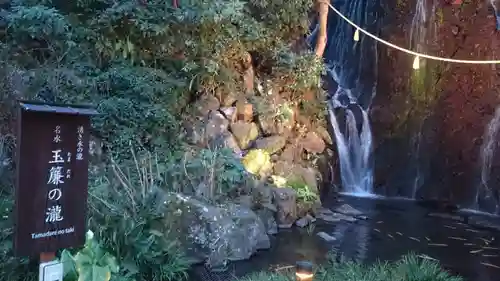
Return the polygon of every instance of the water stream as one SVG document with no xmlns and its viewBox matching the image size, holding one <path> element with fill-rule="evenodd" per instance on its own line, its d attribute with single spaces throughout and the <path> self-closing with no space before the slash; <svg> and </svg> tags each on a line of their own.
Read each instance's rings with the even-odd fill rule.
<svg viewBox="0 0 500 281">
<path fill-rule="evenodd" d="M 490 186 L 494 179 L 491 179 L 493 161 L 498 143 L 498 139 L 500 131 L 500 105 L 496 110 L 494 115 L 485 130 L 483 141 L 480 151 L 480 181 L 476 189 L 475 199 L 471 207 L 472 210 L 498 213 L 499 205 L 498 199 L 492 191 L 497 188 Z M 494 206 L 487 206 L 492 205 Z"/>
<path fill-rule="evenodd" d="M 420 53 L 429 53 L 429 47 L 436 36 L 437 32 L 437 22 L 436 18 L 438 4 L 438 0 L 417 0 L 415 6 L 415 10 L 411 25 L 410 34 L 410 49 Z M 424 157 L 423 140 L 425 117 L 421 120 L 417 120 L 416 129 L 411 137 L 410 146 L 411 144 L 411 155 L 410 160 L 414 169 L 413 175 L 414 179 L 411 188 L 411 192 L 406 193 L 413 199 L 416 199 L 418 192 L 425 182 L 425 176 L 426 172 L 424 169 L 428 166 L 424 162 L 428 160 Z M 419 69 L 414 70 L 412 78 L 410 82 L 413 96 L 416 106 L 426 106 L 419 103 L 419 98 L 426 95 L 434 90 L 434 82 L 431 78 L 429 83 L 428 75 L 429 69 L 423 60 Z"/>
<path fill-rule="evenodd" d="M 376 92 L 377 70 L 377 43 L 372 39 L 361 36 L 360 41 L 354 41 L 353 37 L 355 30 L 347 23 L 338 17 L 334 12 L 330 10 L 328 18 L 328 40 L 324 55 L 327 72 L 325 82 L 329 97 L 328 107 L 330 122 L 333 128 L 335 140 L 339 157 L 342 192 L 362 196 L 374 196 L 373 183 L 372 134 L 368 114 L 372 100 Z M 334 5 L 339 11 L 370 32 L 377 33 L 381 26 L 380 13 L 380 3 L 376 1 L 353 0 L 355 1 L 334 1 Z M 309 39 L 314 43 L 316 28 Z"/>
</svg>

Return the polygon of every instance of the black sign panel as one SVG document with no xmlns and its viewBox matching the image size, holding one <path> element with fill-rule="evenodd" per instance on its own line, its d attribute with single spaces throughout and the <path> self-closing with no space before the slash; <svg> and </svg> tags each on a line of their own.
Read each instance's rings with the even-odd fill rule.
<svg viewBox="0 0 500 281">
<path fill-rule="evenodd" d="M 88 165 L 89 133 L 90 125 L 89 114 L 96 114 L 94 110 L 71 107 L 30 104 L 21 102 L 18 120 L 17 157 L 17 178 L 15 212 L 15 230 L 14 245 L 15 253 L 20 256 L 34 256 L 44 252 L 54 252 L 60 249 L 79 246 L 84 243 L 86 228 L 86 217 L 88 182 Z"/>
</svg>

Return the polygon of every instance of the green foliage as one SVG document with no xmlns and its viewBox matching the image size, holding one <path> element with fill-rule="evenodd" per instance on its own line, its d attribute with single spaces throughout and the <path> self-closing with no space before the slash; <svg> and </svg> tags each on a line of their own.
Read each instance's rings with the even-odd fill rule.
<svg viewBox="0 0 500 281">
<path fill-rule="evenodd" d="M 259 20 L 264 22 L 268 27 L 272 27 L 272 29 L 286 40 L 298 39 L 297 37 L 306 33 L 310 25 L 307 15 L 310 11 L 315 1 L 305 0 L 290 0 L 286 1 L 280 0 L 249 0 L 253 13 Z"/>
<path fill-rule="evenodd" d="M 101 247 L 94 237 L 93 233 L 90 230 L 86 235 L 86 241 L 83 249 L 79 250 L 74 257 L 68 250 L 63 250 L 60 260 L 64 267 L 64 281 L 109 281 L 112 274 L 116 274 L 119 270 L 116 258 L 105 251 Z"/>
<path fill-rule="evenodd" d="M 180 192 L 191 194 L 195 191 L 206 191 L 206 194 L 195 194 L 209 200 L 214 200 L 229 193 L 239 186 L 243 185 L 248 177 L 244 167 L 240 160 L 236 158 L 230 149 L 220 149 L 215 148 L 211 149 L 189 149 L 183 154 L 173 158 L 169 164 L 165 174 L 166 182 L 172 185 L 170 189 Z"/>
<path fill-rule="evenodd" d="M 0 109 L 2 125 L 12 123 L 11 101 L 20 98 L 62 103 L 91 104 L 103 114 L 93 119 L 94 133 L 101 138 L 116 161 L 94 173 L 90 185 L 90 227 L 95 230 L 103 249 L 119 259 L 120 269 L 115 278 L 133 280 L 182 280 L 189 264 L 180 251 L 175 236 L 169 226 L 174 217 L 158 211 L 152 202 L 160 189 L 168 189 L 188 192 L 204 184 L 208 193 L 202 195 L 211 201 L 244 183 L 244 170 L 240 162 L 227 151 L 211 149 L 191 151 L 179 154 L 177 150 L 186 148 L 178 138 L 181 113 L 198 94 L 241 90 L 241 63 L 250 50 L 264 55 L 263 60 L 277 82 L 288 86 L 299 104 L 302 92 L 317 88 L 319 75 L 318 60 L 310 53 L 294 53 L 288 42 L 304 34 L 308 25 L 308 13 L 313 1 L 303 0 L 284 1 L 278 0 L 255 1 L 225 0 L 182 1 L 182 7 L 174 10 L 170 0 L 148 0 L 144 6 L 137 0 L 112 1 L 108 0 L 13 0 L 11 8 L 6 11 L 6 25 L 0 26 Z M 38 268 L 26 260 L 14 259 L 11 252 L 12 223 L 10 215 L 12 208 L 12 179 L 2 176 L 8 183 L 2 183 L 2 201 L 0 271 L 8 280 L 34 280 Z M 146 154 L 138 156 L 129 152 L 130 143 Z M 11 133 L 12 128 L 0 127 L 1 134 Z M 0 173 L 7 174 L 0 161 Z M 145 151 L 158 152 L 157 158 Z M 0 150 L 0 160 L 7 154 Z"/>
<path fill-rule="evenodd" d="M 288 41 L 305 34 L 308 24 L 308 12 L 313 2 L 306 0 L 283 1 L 277 0 L 253 1 L 225 0 L 183 1 L 181 9 L 173 9 L 169 0 L 151 0 L 142 6 L 138 0 L 115 1 L 101 0 L 55 1 L 16 0 L 7 17 L 7 28 L 0 35 L 5 43 L 1 45 L 0 54 L 6 66 L 15 66 L 25 71 L 24 76 L 29 77 L 22 92 L 24 97 L 68 103 L 83 103 L 97 105 L 103 115 L 96 119 L 96 129 L 105 140 L 107 146 L 118 155 L 125 155 L 129 142 L 151 149 L 168 150 L 179 144 L 173 136 L 177 136 L 179 114 L 184 108 L 194 92 L 235 91 L 241 89 L 240 64 L 248 51 L 254 50 L 263 54 L 268 65 L 274 71 L 273 76 L 296 92 L 295 98 L 300 101 L 301 91 L 317 88 L 321 62 L 311 53 L 293 53 Z"/>
<path fill-rule="evenodd" d="M 107 251 L 119 258 L 121 267 L 119 275 L 130 280 L 149 280 L 154 281 L 183 280 L 189 265 L 189 261 L 184 256 L 178 244 L 175 228 L 171 224 L 175 216 L 172 216 L 174 210 L 163 210 L 156 204 L 157 196 L 161 194 L 160 185 L 164 183 L 163 177 L 164 169 L 151 154 L 147 154 L 139 156 L 132 152 L 132 162 L 112 163 L 107 171 L 94 174 L 91 186 L 89 203 L 91 212 L 90 226 L 98 230 L 96 234 Z"/>
<path fill-rule="evenodd" d="M 297 199 L 301 200 L 305 202 L 314 202 L 318 200 L 319 199 L 317 194 L 310 189 L 306 184 L 300 181 L 287 181 L 286 186 L 290 187 L 296 191 L 297 195 Z"/>
<path fill-rule="evenodd" d="M 13 219 L 12 214 L 14 201 L 13 198 L 13 194 L 9 194 L 4 190 L 2 185 L 2 190 L 0 194 L 0 263 L 0 272 L 5 281 L 6 280 L 33 281 L 38 279 L 38 263 L 35 261 L 31 261 L 26 258 L 18 258 L 14 256 L 13 249 Z"/>
<path fill-rule="evenodd" d="M 339 261 L 332 257 L 328 263 L 320 267 L 315 273 L 314 281 L 357 281 L 361 280 L 370 281 L 463 281 L 461 277 L 452 276 L 441 268 L 438 263 L 412 254 L 409 254 L 397 262 L 389 263 L 380 263 L 368 266 L 358 263 L 342 259 Z M 296 279 L 292 272 L 287 273 L 260 273 L 252 275 L 244 279 L 246 281 L 291 281 Z"/>
</svg>

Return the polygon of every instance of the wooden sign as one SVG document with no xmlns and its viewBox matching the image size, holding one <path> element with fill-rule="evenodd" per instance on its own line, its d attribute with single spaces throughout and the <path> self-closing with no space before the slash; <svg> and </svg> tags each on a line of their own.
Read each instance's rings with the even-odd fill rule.
<svg viewBox="0 0 500 281">
<path fill-rule="evenodd" d="M 88 182 L 88 156 L 89 142 L 90 116 L 98 113 L 93 109 L 71 106 L 59 106 L 36 103 L 20 102 L 18 120 L 17 143 L 17 180 L 15 201 L 15 224 L 14 249 L 17 256 L 36 256 L 43 252 L 55 252 L 60 249 L 78 246 L 84 244 L 86 228 L 86 217 Z"/>
</svg>

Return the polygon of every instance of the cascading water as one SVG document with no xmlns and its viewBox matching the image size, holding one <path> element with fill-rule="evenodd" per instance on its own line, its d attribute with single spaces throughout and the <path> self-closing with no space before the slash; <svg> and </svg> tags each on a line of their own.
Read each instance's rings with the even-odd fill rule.
<svg viewBox="0 0 500 281">
<path fill-rule="evenodd" d="M 436 18 L 438 4 L 436 0 L 417 0 L 414 15 L 412 21 L 410 32 L 410 49 L 420 53 L 428 53 L 428 47 L 432 44 L 432 40 L 436 37 L 437 31 L 437 22 Z M 409 195 L 412 199 L 416 199 L 418 191 L 424 183 L 425 175 L 422 165 L 425 160 L 423 159 L 422 143 L 423 139 L 422 137 L 425 119 L 419 120 L 415 131 L 411 137 L 411 152 L 410 161 L 414 166 L 413 176 L 414 178 Z M 411 85 L 413 97 L 418 97 L 425 96 L 433 91 L 434 85 L 429 85 L 428 81 L 426 65 L 423 65 L 420 69 L 416 70 L 412 74 Z M 423 105 L 419 103 L 418 98 L 414 98 L 417 107 Z"/>
<path fill-rule="evenodd" d="M 476 190 L 476 194 L 475 199 L 471 207 L 471 209 L 479 211 L 482 207 L 481 200 L 493 202 L 494 208 L 494 212 L 497 213 L 499 208 L 498 198 L 491 198 L 495 197 L 492 191 L 496 188 L 490 186 L 493 161 L 498 143 L 498 138 L 500 135 L 500 105 L 496 110 L 494 115 L 485 130 L 483 142 L 480 152 L 480 159 L 481 163 L 480 172 L 480 182 Z M 486 211 L 492 212 L 492 209 Z M 486 199 L 494 199 L 492 200 L 484 200 Z"/>
<path fill-rule="evenodd" d="M 371 159 L 372 147 L 372 134 L 367 111 L 364 110 L 358 106 L 352 96 L 351 91 L 344 89 L 339 85 L 337 91 L 329 104 L 328 110 L 336 141 L 340 165 L 342 184 L 345 192 L 361 196 L 368 196 L 372 195 L 373 179 L 373 171 Z M 343 108 L 346 116 L 345 128 L 340 128 L 338 117 L 335 113 L 335 109 Z M 359 128 L 354 112 L 357 107 L 361 116 L 361 128 Z M 342 95 L 346 95 L 350 102 L 347 106 L 340 103 L 339 101 L 342 97 Z"/>
<path fill-rule="evenodd" d="M 373 196 L 373 188 L 372 135 L 368 115 L 369 108 L 376 91 L 377 71 L 377 42 L 362 35 L 359 42 L 352 40 L 355 30 L 330 9 L 327 24 L 328 40 L 324 55 L 328 75 L 324 79 L 329 94 L 328 109 L 330 119 L 334 132 L 339 157 L 342 188 L 345 193 L 361 196 Z M 377 34 L 381 24 L 380 11 L 382 11 L 379 1 L 375 0 L 356 0 L 340 1 L 336 0 L 331 3 L 343 14 L 371 33 Z M 317 26 L 310 38 L 314 42 Z"/>
</svg>

